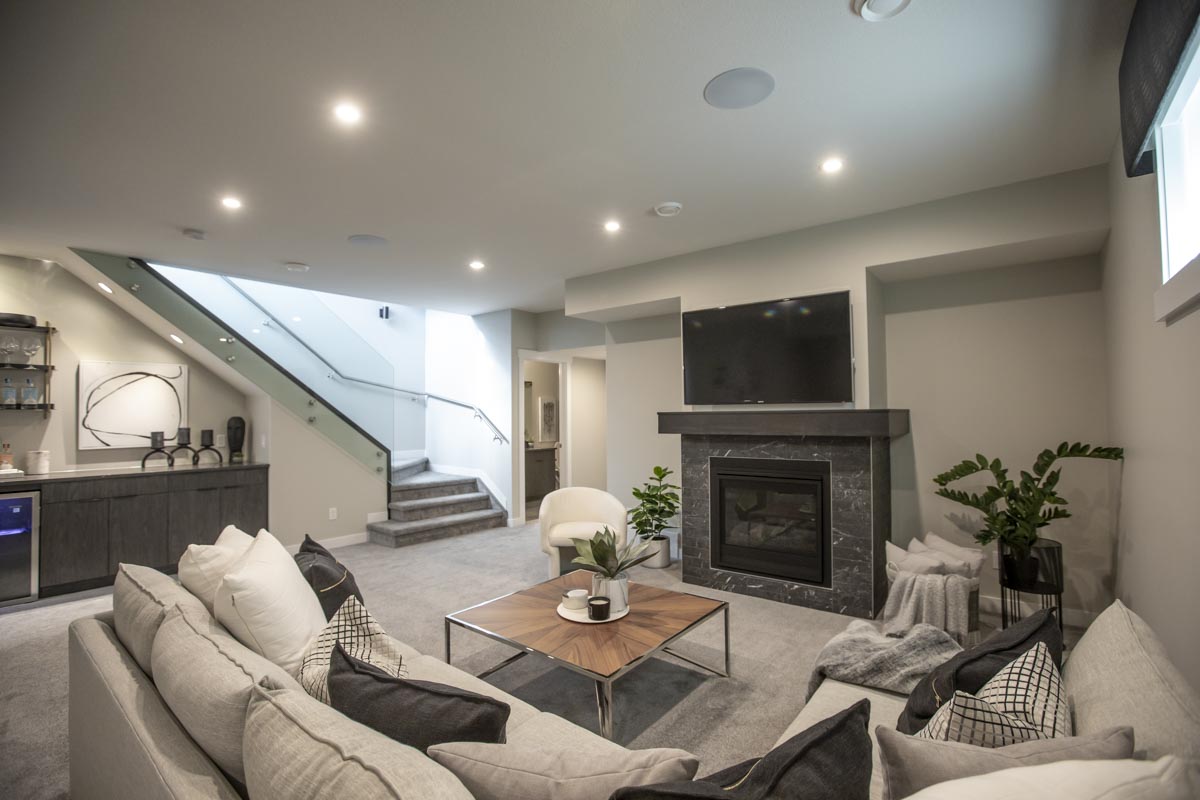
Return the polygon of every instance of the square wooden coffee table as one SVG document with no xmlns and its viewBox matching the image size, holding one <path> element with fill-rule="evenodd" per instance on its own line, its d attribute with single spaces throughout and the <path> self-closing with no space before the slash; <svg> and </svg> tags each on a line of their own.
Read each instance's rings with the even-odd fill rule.
<svg viewBox="0 0 1200 800">
<path fill-rule="evenodd" d="M 478 675 L 484 677 L 531 653 L 594 680 L 601 734 L 610 740 L 613 735 L 612 682 L 660 651 L 724 678 L 730 675 L 728 602 L 629 582 L 629 615 L 605 624 L 578 623 L 561 618 L 556 611 L 565 590 L 591 587 L 591 572 L 580 570 L 445 616 L 445 659 L 451 663 L 451 626 L 459 626 L 520 650 L 514 656 Z M 724 615 L 724 670 L 702 665 L 668 648 L 669 644 L 719 613 Z"/>
</svg>

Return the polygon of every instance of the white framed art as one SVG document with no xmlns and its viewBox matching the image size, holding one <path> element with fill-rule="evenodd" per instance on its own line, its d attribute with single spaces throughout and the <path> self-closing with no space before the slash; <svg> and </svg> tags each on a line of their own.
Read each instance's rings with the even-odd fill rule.
<svg viewBox="0 0 1200 800">
<path fill-rule="evenodd" d="M 78 368 L 78 449 L 94 450 L 149 447 L 151 431 L 164 431 L 166 443 L 174 442 L 179 427 L 188 427 L 188 365 L 102 361 L 82 361 Z"/>
</svg>

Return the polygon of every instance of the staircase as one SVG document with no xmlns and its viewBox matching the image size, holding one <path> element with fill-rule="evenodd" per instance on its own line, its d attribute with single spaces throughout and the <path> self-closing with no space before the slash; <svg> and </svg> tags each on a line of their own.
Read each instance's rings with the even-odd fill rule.
<svg viewBox="0 0 1200 800">
<path fill-rule="evenodd" d="M 393 468 L 391 498 L 388 521 L 367 524 L 371 543 L 392 547 L 400 547 L 505 526 L 506 512 L 495 504 L 491 496 L 475 478 L 444 474 L 430 471 L 427 459 L 421 458 Z"/>
</svg>

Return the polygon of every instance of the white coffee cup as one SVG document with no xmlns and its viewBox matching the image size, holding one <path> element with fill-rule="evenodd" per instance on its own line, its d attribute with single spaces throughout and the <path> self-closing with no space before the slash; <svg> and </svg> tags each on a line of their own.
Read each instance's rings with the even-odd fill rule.
<svg viewBox="0 0 1200 800">
<path fill-rule="evenodd" d="M 564 608 L 574 610 L 582 610 L 586 608 L 588 597 L 588 591 L 584 589 L 573 589 L 563 593 L 562 602 Z"/>
</svg>

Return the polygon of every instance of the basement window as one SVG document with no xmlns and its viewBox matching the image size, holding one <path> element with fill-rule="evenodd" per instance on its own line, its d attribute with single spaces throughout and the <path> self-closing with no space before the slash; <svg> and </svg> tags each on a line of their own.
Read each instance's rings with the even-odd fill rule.
<svg viewBox="0 0 1200 800">
<path fill-rule="evenodd" d="M 1155 293 L 1155 315 L 1158 320 L 1168 320 L 1200 303 L 1200 59 L 1197 55 L 1197 36 L 1192 42 L 1180 62 L 1179 80 L 1167 96 L 1161 120 L 1155 130 L 1162 254 L 1162 287 Z"/>
</svg>

